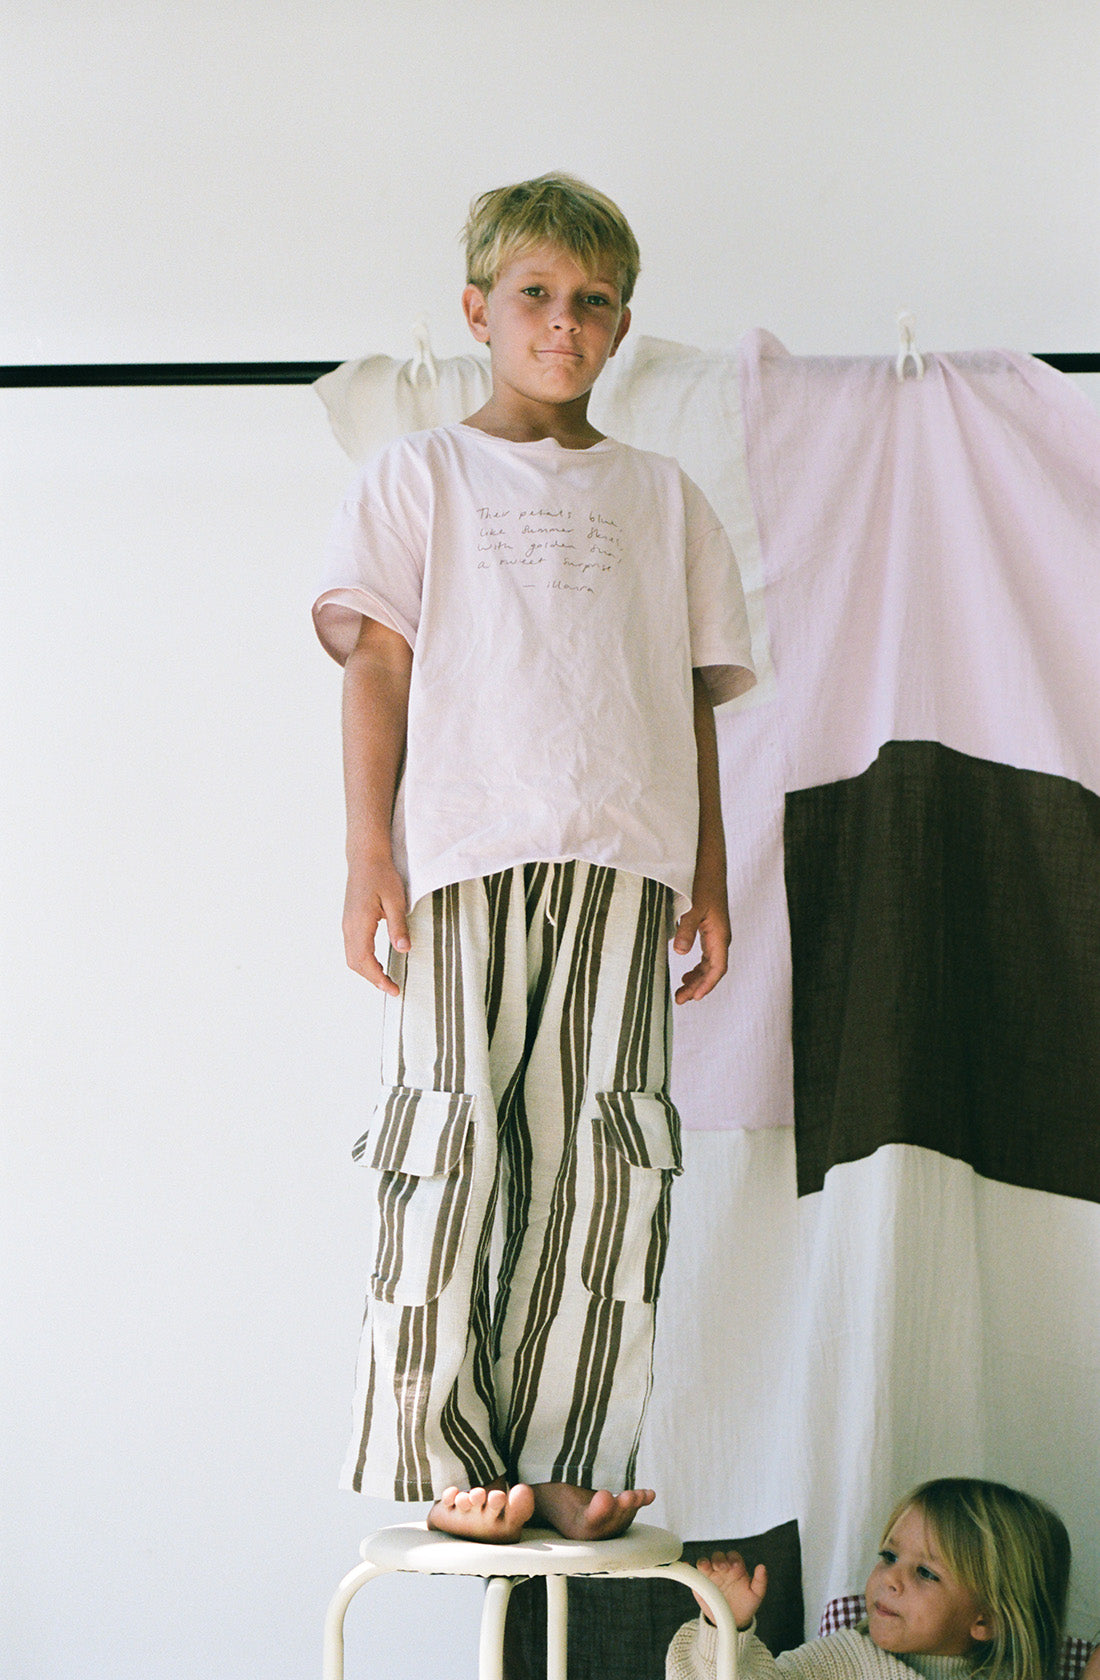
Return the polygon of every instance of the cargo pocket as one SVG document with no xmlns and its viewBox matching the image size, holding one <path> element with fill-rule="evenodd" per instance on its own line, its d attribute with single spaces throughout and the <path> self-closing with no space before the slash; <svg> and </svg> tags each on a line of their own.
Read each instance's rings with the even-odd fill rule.
<svg viewBox="0 0 1100 1680">
<path fill-rule="evenodd" d="M 468 1213 L 473 1175 L 473 1095 L 393 1086 L 378 1105 L 370 1131 L 354 1146 L 353 1155 L 377 1174 L 378 1222 L 377 1246 L 370 1287 L 376 1300 L 399 1305 L 421 1305 L 438 1297 L 453 1275 Z"/>
<path fill-rule="evenodd" d="M 596 1095 L 597 1110 L 592 1122 L 594 1184 L 592 1210 L 582 1264 L 583 1284 L 595 1297 L 652 1304 L 656 1299 L 667 1250 L 671 1180 L 682 1171 L 679 1117 L 668 1096 L 627 1092 L 603 1092 Z"/>
</svg>

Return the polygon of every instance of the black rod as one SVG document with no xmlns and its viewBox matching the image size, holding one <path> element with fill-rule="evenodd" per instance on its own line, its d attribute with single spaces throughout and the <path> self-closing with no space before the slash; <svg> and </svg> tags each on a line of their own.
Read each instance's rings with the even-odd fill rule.
<svg viewBox="0 0 1100 1680">
<path fill-rule="evenodd" d="M 65 364 L 39 364 L 0 366 L 0 388 L 37 387 L 192 385 L 309 384 L 342 364 L 338 361 L 250 362 Z M 1036 358 L 1065 373 L 1100 373 L 1100 353 L 1049 353 L 1035 353 Z"/>
<path fill-rule="evenodd" d="M 0 387 L 121 386 L 152 385 L 267 384 L 308 384 L 340 365 L 338 361 L 315 362 L 246 362 L 103 364 L 46 364 L 0 367 Z"/>
</svg>

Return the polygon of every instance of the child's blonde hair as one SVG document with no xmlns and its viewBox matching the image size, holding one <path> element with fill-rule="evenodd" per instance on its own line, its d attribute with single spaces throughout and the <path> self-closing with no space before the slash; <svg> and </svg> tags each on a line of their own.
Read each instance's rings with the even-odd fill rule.
<svg viewBox="0 0 1100 1680">
<path fill-rule="evenodd" d="M 1070 1567 L 1070 1542 L 1062 1520 L 1041 1501 L 1002 1484 L 970 1478 L 943 1478 L 923 1483 L 897 1505 L 885 1527 L 883 1540 L 906 1510 L 915 1507 L 924 1515 L 950 1573 L 975 1596 L 993 1628 L 993 1636 L 972 1654 L 973 1672 L 986 1680 L 1047 1680 L 1055 1671 L 1060 1650 Z"/>
<path fill-rule="evenodd" d="M 632 294 L 640 268 L 640 254 L 636 239 L 619 207 L 609 198 L 570 174 L 550 173 L 534 179 L 488 191 L 473 201 L 464 231 L 468 282 L 488 294 L 507 260 L 548 242 L 566 251 L 591 274 L 603 258 L 612 260 L 620 276 L 620 303 L 625 307 Z"/>
</svg>

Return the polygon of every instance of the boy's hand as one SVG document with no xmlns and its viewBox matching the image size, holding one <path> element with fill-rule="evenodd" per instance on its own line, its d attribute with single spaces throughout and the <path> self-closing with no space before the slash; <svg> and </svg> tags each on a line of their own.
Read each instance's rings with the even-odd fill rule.
<svg viewBox="0 0 1100 1680">
<path fill-rule="evenodd" d="M 406 953 L 410 948 L 406 916 L 406 897 L 404 883 L 391 860 L 373 864 L 368 868 L 349 875 L 344 905 L 343 928 L 347 965 L 388 995 L 399 996 L 399 987 L 385 972 L 375 954 L 374 943 L 379 924 L 385 921 L 390 942 L 395 949 Z"/>
<path fill-rule="evenodd" d="M 701 946 L 701 961 L 685 974 L 675 994 L 676 1004 L 699 1000 L 713 990 L 727 971 L 731 932 L 724 889 L 715 893 L 700 893 L 697 886 L 694 901 L 678 922 L 672 949 L 684 956 L 691 950 L 698 935 Z"/>
<path fill-rule="evenodd" d="M 767 1575 L 765 1566 L 759 1563 L 750 1578 L 740 1554 L 717 1552 L 708 1557 L 700 1557 L 694 1565 L 716 1586 L 731 1609 L 738 1629 L 743 1631 L 750 1626 L 766 1593 Z M 713 1623 L 707 1606 L 699 1595 L 694 1594 L 706 1619 Z"/>
</svg>

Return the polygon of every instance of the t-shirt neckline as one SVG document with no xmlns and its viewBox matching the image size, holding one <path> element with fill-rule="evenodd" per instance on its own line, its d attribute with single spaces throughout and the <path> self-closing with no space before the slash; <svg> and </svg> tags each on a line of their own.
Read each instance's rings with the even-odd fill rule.
<svg viewBox="0 0 1100 1680">
<path fill-rule="evenodd" d="M 616 447 L 615 440 L 606 435 L 596 442 L 581 448 L 568 448 L 552 437 L 528 440 L 516 440 L 500 437 L 468 424 L 460 420 L 447 429 L 452 431 L 471 435 L 492 445 L 520 451 L 540 451 L 573 456 L 584 456 L 608 451 Z"/>
</svg>

